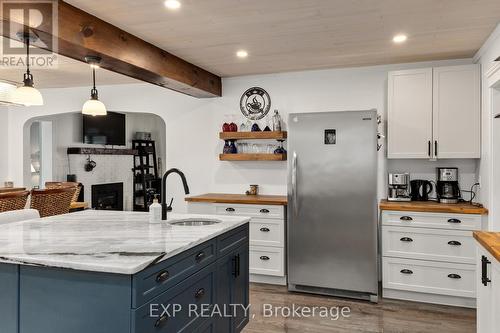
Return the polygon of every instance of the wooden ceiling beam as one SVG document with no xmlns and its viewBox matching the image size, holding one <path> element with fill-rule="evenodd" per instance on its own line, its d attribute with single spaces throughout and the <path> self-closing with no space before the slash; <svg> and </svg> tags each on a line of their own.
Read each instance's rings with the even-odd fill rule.
<svg viewBox="0 0 500 333">
<path fill-rule="evenodd" d="M 100 67 L 108 70 L 192 96 L 202 98 L 222 96 L 222 83 L 220 77 L 186 61 L 86 12 L 59 0 L 57 4 L 57 17 L 58 27 L 54 33 L 50 27 L 42 25 L 33 30 L 42 41 L 48 41 L 54 34 L 57 39 L 57 46 L 52 47 L 51 43 L 47 49 L 61 55 L 82 61 L 89 55 L 100 56 L 102 59 Z M 16 38 L 15 31 L 1 30 L 5 38 Z M 11 22 L 5 10 L 2 20 L 10 23 L 10 27 L 16 26 L 16 22 Z M 15 30 L 22 31 L 24 27 L 18 23 Z"/>
</svg>

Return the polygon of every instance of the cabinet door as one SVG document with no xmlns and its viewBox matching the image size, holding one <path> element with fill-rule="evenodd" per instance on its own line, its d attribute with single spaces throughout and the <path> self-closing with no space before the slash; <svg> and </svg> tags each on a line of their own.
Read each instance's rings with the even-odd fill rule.
<svg viewBox="0 0 500 333">
<path fill-rule="evenodd" d="M 240 305 L 236 309 L 235 317 L 233 319 L 233 332 L 240 332 L 245 326 L 249 320 L 248 316 L 243 307 L 248 308 L 249 300 L 249 246 L 243 246 L 238 249 L 235 254 L 236 255 L 237 275 L 233 280 L 233 284 L 232 289 L 233 293 L 232 304 L 236 304 Z"/>
<path fill-rule="evenodd" d="M 496 261 L 492 263 L 491 283 L 493 291 L 491 295 L 492 301 L 492 310 L 493 317 L 492 328 L 496 328 L 497 332 L 500 327 L 500 262 Z M 496 259 L 492 258 L 494 260 Z"/>
<path fill-rule="evenodd" d="M 421 69 L 390 72 L 388 78 L 388 158 L 430 158 L 431 151 L 432 129 L 432 68 Z"/>
<path fill-rule="evenodd" d="M 441 158 L 480 158 L 480 76 L 479 65 L 465 65 L 433 68 L 433 133 L 434 157 Z"/>
<path fill-rule="evenodd" d="M 495 332 L 492 325 L 494 313 L 492 308 L 493 304 L 493 290 L 491 281 L 484 285 L 482 279 L 484 273 L 487 278 L 492 280 L 491 269 L 491 264 L 487 264 L 485 268 L 481 259 L 485 258 L 491 262 L 493 258 L 478 244 L 477 251 L 477 256 L 476 260 L 477 264 L 476 269 L 476 284 L 477 288 L 476 292 L 477 298 L 477 333 L 491 333 Z"/>
</svg>

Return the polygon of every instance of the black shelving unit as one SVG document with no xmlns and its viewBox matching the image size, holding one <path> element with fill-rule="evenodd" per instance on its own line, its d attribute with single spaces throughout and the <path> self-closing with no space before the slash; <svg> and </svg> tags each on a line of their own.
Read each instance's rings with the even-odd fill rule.
<svg viewBox="0 0 500 333">
<path fill-rule="evenodd" d="M 155 144 L 155 140 L 132 140 L 132 148 L 138 152 L 134 156 L 134 166 L 132 170 L 134 175 L 133 198 L 133 205 L 134 211 L 147 211 L 156 194 L 159 200 L 161 200 L 160 196 L 161 192 L 161 179 L 159 178 L 156 153 Z"/>
</svg>

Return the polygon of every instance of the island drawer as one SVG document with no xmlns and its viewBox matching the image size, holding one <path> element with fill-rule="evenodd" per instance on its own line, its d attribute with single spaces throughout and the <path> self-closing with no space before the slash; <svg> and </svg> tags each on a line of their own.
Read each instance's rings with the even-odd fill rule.
<svg viewBox="0 0 500 333">
<path fill-rule="evenodd" d="M 250 246 L 263 246 L 284 247 L 284 224 L 283 220 L 271 219 L 265 219 L 253 218 L 250 223 Z"/>
<path fill-rule="evenodd" d="M 284 219 L 284 206 L 268 205 L 260 205 L 238 204 L 215 204 L 215 210 L 217 215 L 233 215 L 254 217 L 265 218 L 277 218 Z"/>
<path fill-rule="evenodd" d="M 133 310 L 132 319 L 132 333 L 184 332 L 192 332 L 199 328 L 203 321 L 211 321 L 212 319 L 210 315 L 212 307 L 216 302 L 215 288 L 216 278 L 216 264 L 211 264 L 203 270 L 195 274 L 137 309 Z"/>
<path fill-rule="evenodd" d="M 452 230 L 417 228 L 383 226 L 382 229 L 382 253 L 384 257 L 396 257 L 414 259 L 432 260 L 449 262 L 475 264 L 475 244 L 471 231 Z"/>
<path fill-rule="evenodd" d="M 481 215 L 473 214 L 459 214 L 437 213 L 416 212 L 406 211 L 382 211 L 382 225 L 401 226 L 411 227 L 432 228 L 459 230 L 481 230 L 482 220 Z"/>
<path fill-rule="evenodd" d="M 200 269 L 213 262 L 216 258 L 216 240 L 214 239 L 188 250 L 148 268 L 134 275 L 132 281 L 133 286 L 132 303 L 133 308 L 139 307 L 149 300 L 157 296 Z"/>
<path fill-rule="evenodd" d="M 419 292 L 452 296 L 466 297 L 475 298 L 475 265 L 416 260 L 395 258 L 385 258 L 383 265 L 383 285 L 384 289 L 393 289 L 406 291 Z"/>
<path fill-rule="evenodd" d="M 222 235 L 217 238 L 217 246 L 219 257 L 223 256 L 231 252 L 239 247 L 244 244 L 249 242 L 249 224 L 245 222 L 245 224 L 233 230 Z"/>
</svg>

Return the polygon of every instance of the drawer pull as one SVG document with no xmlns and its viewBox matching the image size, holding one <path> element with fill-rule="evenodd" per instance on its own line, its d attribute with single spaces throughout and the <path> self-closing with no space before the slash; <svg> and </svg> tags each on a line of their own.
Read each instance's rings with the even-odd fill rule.
<svg viewBox="0 0 500 333">
<path fill-rule="evenodd" d="M 449 218 L 447 222 L 450 223 L 454 223 L 456 224 L 461 223 L 461 220 L 453 218 L 450 219 Z"/>
<path fill-rule="evenodd" d="M 195 257 L 195 260 L 198 262 L 202 260 L 206 256 L 204 251 L 199 252 Z"/>
<path fill-rule="evenodd" d="M 400 271 L 402 274 L 413 274 L 413 271 L 412 271 L 408 269 L 404 269 Z"/>
<path fill-rule="evenodd" d="M 200 288 L 195 294 L 196 295 L 194 295 L 196 299 L 198 299 L 202 298 L 205 294 L 205 290 L 204 288 Z"/>
<path fill-rule="evenodd" d="M 161 316 L 158 320 L 157 319 L 154 325 L 154 327 L 156 327 L 157 328 L 162 326 L 167 322 L 168 318 L 166 315 Z"/>
<path fill-rule="evenodd" d="M 259 229 L 261 230 L 259 231 L 264 232 L 268 232 L 271 230 L 269 228 L 265 227 Z"/>
<path fill-rule="evenodd" d="M 399 220 L 406 221 L 412 221 L 413 219 L 409 216 L 403 216 L 399 218 L 401 219 Z"/>
<path fill-rule="evenodd" d="M 452 279 L 461 279 L 461 276 L 457 274 L 449 274 L 448 277 Z"/>
<path fill-rule="evenodd" d="M 458 241 L 449 241 L 448 244 L 454 246 L 458 246 L 463 245 Z"/>
<path fill-rule="evenodd" d="M 235 209 L 231 207 L 227 207 L 229 208 L 226 208 L 226 212 L 235 212 Z"/>
<path fill-rule="evenodd" d="M 169 272 L 167 271 L 161 271 L 156 277 L 156 282 L 159 283 L 166 281 L 169 277 Z"/>
<path fill-rule="evenodd" d="M 405 242 L 413 242 L 413 239 L 408 237 L 404 237 L 400 239 L 400 241 Z"/>
<path fill-rule="evenodd" d="M 271 259 L 267 256 L 260 256 L 260 259 L 266 261 Z"/>
<path fill-rule="evenodd" d="M 261 209 L 260 212 L 261 213 L 269 213 L 270 211 L 269 210 L 264 208 L 265 209 Z"/>
<path fill-rule="evenodd" d="M 491 281 L 492 280 L 488 278 L 488 274 L 487 269 L 488 271 L 488 267 L 487 265 L 492 263 L 490 262 L 486 256 L 482 255 L 481 262 L 481 283 L 485 286 L 487 286 Z"/>
</svg>

